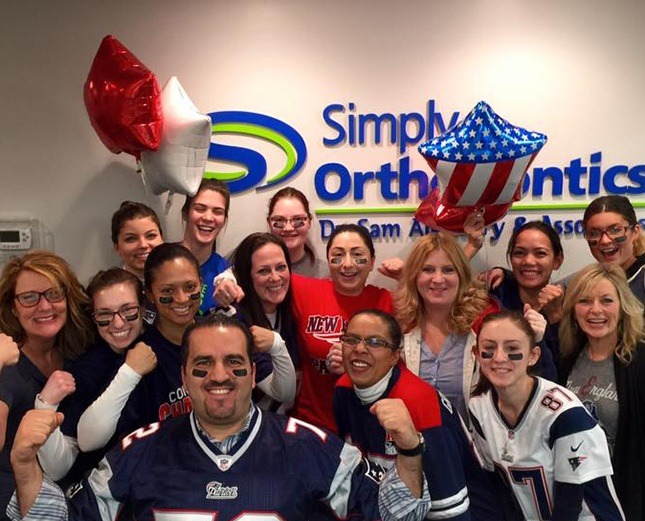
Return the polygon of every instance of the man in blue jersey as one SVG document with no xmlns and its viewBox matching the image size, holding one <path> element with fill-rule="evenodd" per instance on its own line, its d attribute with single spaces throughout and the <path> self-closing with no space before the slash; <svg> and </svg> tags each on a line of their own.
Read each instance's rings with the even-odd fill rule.
<svg viewBox="0 0 645 521">
<path fill-rule="evenodd" d="M 394 317 L 376 309 L 369 309 L 357 313 L 351 319 L 341 340 L 341 351 L 331 355 L 339 363 L 341 359 L 346 373 L 338 381 L 334 396 L 334 411 L 340 435 L 358 447 L 368 459 L 386 468 L 391 468 L 401 451 L 396 442 L 370 412 L 372 405 L 384 399 L 395 399 L 404 402 L 417 429 L 422 433 L 426 448 L 423 454 L 423 466 L 432 502 L 427 519 L 448 519 L 458 521 L 505 519 L 501 504 L 497 504 L 493 489 L 494 477 L 483 470 L 478 457 L 472 450 L 469 437 L 457 412 L 443 395 L 409 371 L 400 361 L 402 333 Z"/>
<path fill-rule="evenodd" d="M 369 519 L 423 519 L 430 502 L 424 483 L 419 455 L 401 456 L 393 469 L 377 485 L 381 472 L 361 457 L 360 452 L 327 432 L 298 420 L 261 411 L 251 401 L 255 369 L 251 361 L 253 341 L 247 328 L 233 319 L 217 316 L 187 329 L 182 345 L 182 378 L 195 408 L 189 415 L 141 428 L 127 436 L 106 457 L 87 479 L 69 491 L 67 502 L 58 487 L 42 473 L 36 459 L 37 450 L 62 419 L 62 415 L 47 411 L 30 411 L 20 426 L 11 456 L 18 491 L 7 511 L 11 519 L 113 521 L 125 510 L 133 519 L 149 521 L 210 521 L 215 520 L 262 521 L 306 519 L 318 501 L 325 503 L 341 518 L 356 510 Z M 406 409 L 398 401 L 384 400 L 374 407 L 373 412 L 403 453 L 418 454 L 419 437 Z"/>
</svg>

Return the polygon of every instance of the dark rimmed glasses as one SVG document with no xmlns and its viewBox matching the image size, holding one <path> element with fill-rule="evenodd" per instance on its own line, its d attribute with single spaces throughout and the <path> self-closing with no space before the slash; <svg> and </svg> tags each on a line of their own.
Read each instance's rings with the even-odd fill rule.
<svg viewBox="0 0 645 521">
<path fill-rule="evenodd" d="M 289 222 L 294 229 L 302 228 L 307 224 L 308 216 L 297 216 L 292 218 L 274 217 L 269 219 L 270 226 L 276 229 L 284 229 Z"/>
<path fill-rule="evenodd" d="M 40 301 L 43 296 L 49 303 L 57 303 L 63 301 L 66 296 L 65 289 L 58 287 L 52 287 L 43 292 L 33 291 L 28 291 L 17 294 L 14 298 L 18 301 L 20 305 L 26 308 L 35 307 Z"/>
<path fill-rule="evenodd" d="M 109 326 L 113 321 L 115 316 L 118 315 L 123 321 L 132 322 L 139 318 L 140 306 L 136 305 L 134 306 L 130 305 L 126 305 L 115 311 L 101 310 L 93 313 L 92 316 L 97 326 L 102 327 Z"/>
<path fill-rule="evenodd" d="M 379 349 L 388 348 L 394 350 L 398 349 L 400 347 L 379 337 L 374 336 L 362 337 L 351 334 L 345 334 L 340 337 L 341 344 L 354 348 L 360 343 L 363 342 L 366 347 L 370 349 Z"/>
<path fill-rule="evenodd" d="M 633 229 L 633 225 L 627 226 L 615 224 L 604 229 L 594 228 L 584 232 L 584 236 L 590 246 L 596 246 L 601 240 L 603 235 L 607 235 L 608 238 L 616 242 L 624 242 L 628 230 Z"/>
</svg>

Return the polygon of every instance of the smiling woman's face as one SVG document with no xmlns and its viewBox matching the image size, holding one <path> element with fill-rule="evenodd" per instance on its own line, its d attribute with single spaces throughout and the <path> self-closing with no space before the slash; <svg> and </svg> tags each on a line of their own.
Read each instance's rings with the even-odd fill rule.
<svg viewBox="0 0 645 521">
<path fill-rule="evenodd" d="M 359 234 L 354 232 L 344 232 L 336 234 L 329 248 L 328 263 L 331 279 L 337 292 L 343 295 L 354 296 L 360 295 L 365 287 L 367 279 L 374 265 L 374 259 L 371 255 L 370 251 Z"/>
<path fill-rule="evenodd" d="M 428 309 L 439 307 L 445 307 L 450 308 L 456 300 L 459 289 L 460 279 L 454 265 L 446 253 L 443 249 L 435 249 L 429 253 L 417 277 L 417 289 L 421 298 Z"/>
<path fill-rule="evenodd" d="M 198 244 L 208 244 L 212 245 L 215 241 L 226 221 L 226 202 L 224 196 L 215 190 L 203 189 L 194 198 L 189 207 L 185 233 L 185 237 Z"/>
<path fill-rule="evenodd" d="M 156 270 L 150 289 L 150 296 L 157 308 L 159 321 L 166 321 L 173 325 L 180 326 L 187 326 L 192 322 L 200 304 L 201 281 L 200 276 L 193 263 L 181 256 L 164 262 Z"/>
<path fill-rule="evenodd" d="M 121 282 L 97 291 L 93 297 L 93 315 L 99 334 L 113 350 L 119 352 L 129 347 L 141 333 L 143 324 L 141 308 L 138 299 L 137 290 L 131 283 Z M 109 321 L 107 326 L 102 324 Z"/>
<path fill-rule="evenodd" d="M 54 340 L 65 324 L 67 317 L 67 297 L 57 302 L 50 302 L 44 295 L 40 295 L 40 299 L 36 305 L 27 307 L 21 304 L 19 300 L 15 299 L 13 304 L 15 313 L 25 333 L 25 339 L 36 339 L 47 342 Z M 54 284 L 45 276 L 28 269 L 19 273 L 17 277 L 14 292 L 16 296 L 30 292 L 42 293 L 50 289 L 61 287 Z"/>
</svg>

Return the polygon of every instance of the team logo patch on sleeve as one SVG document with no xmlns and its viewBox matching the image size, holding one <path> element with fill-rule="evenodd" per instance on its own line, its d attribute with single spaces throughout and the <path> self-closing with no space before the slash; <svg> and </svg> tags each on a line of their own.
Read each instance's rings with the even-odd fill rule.
<svg viewBox="0 0 645 521">
<path fill-rule="evenodd" d="M 210 481 L 206 486 L 206 499 L 236 499 L 238 496 L 238 486 L 225 486 L 221 483 L 216 481 Z"/>
<path fill-rule="evenodd" d="M 580 456 L 576 457 L 573 457 L 568 459 L 574 473 L 577 469 L 587 458 L 586 456 Z"/>
<path fill-rule="evenodd" d="M 367 459 L 363 459 L 366 467 L 365 472 L 364 471 L 365 476 L 371 479 L 376 483 L 379 484 L 384 477 L 386 473 L 386 469 L 383 467 Z"/>
</svg>

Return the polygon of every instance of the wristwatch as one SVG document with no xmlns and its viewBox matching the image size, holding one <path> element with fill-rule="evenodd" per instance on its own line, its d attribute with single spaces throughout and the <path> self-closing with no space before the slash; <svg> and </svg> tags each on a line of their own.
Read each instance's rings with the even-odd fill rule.
<svg viewBox="0 0 645 521">
<path fill-rule="evenodd" d="M 399 455 L 411 457 L 421 455 L 425 451 L 426 445 L 425 440 L 421 432 L 417 432 L 419 440 L 419 444 L 415 447 L 410 449 L 404 449 L 399 447 L 395 445 L 396 450 Z"/>
</svg>

